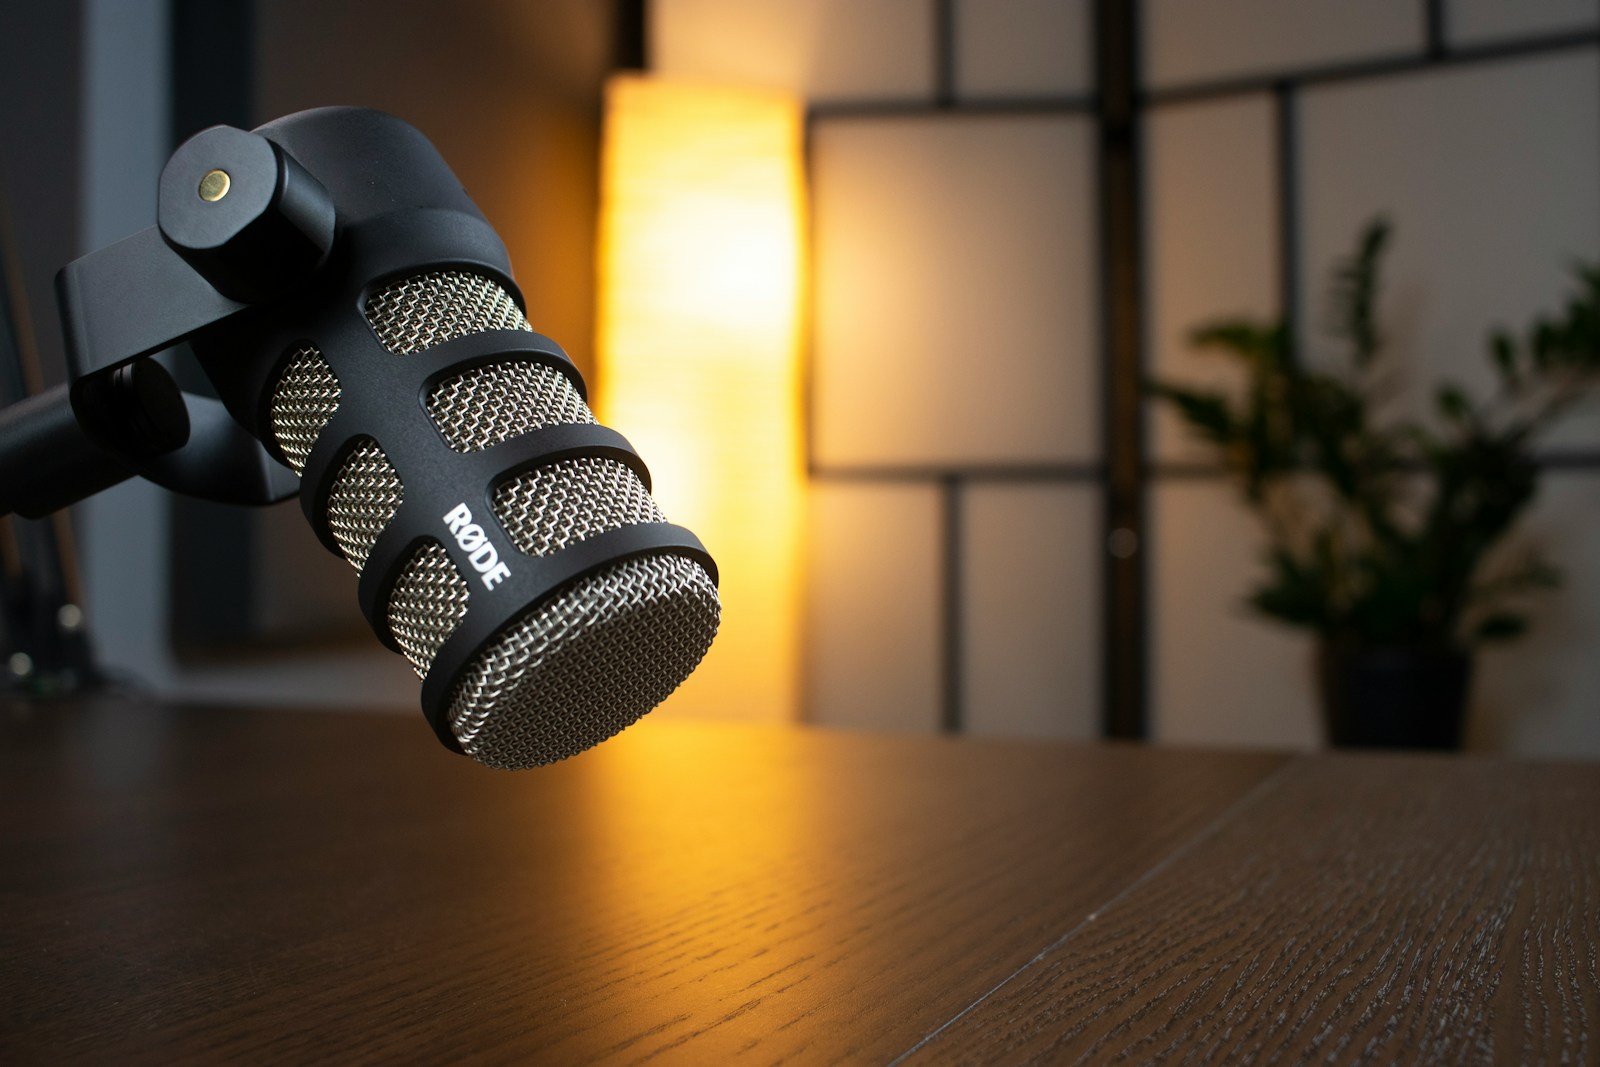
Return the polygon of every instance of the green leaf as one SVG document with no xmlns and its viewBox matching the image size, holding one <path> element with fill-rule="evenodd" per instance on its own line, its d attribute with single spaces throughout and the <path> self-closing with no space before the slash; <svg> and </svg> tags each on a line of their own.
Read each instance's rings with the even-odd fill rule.
<svg viewBox="0 0 1600 1067">
<path fill-rule="evenodd" d="M 1531 347 L 1534 366 L 1543 373 L 1551 370 L 1559 355 L 1560 346 L 1557 326 L 1546 319 L 1537 323 L 1533 331 Z"/>
<path fill-rule="evenodd" d="M 1472 407 L 1469 399 L 1459 387 L 1452 384 L 1446 384 L 1439 387 L 1436 396 L 1436 406 L 1441 416 L 1447 421 L 1459 424 L 1468 421 L 1471 415 Z"/>
<path fill-rule="evenodd" d="M 1206 440 L 1224 445 L 1233 441 L 1237 435 L 1235 420 L 1227 398 L 1221 395 L 1160 382 L 1150 382 L 1146 388 L 1152 396 L 1170 402 L 1193 433 Z"/>
<path fill-rule="evenodd" d="M 1390 233 L 1390 224 L 1380 215 L 1370 221 L 1361 236 L 1355 256 L 1336 269 L 1332 303 L 1332 333 L 1352 343 L 1354 365 L 1359 369 L 1367 367 L 1377 355 L 1382 343 L 1377 324 L 1377 296 L 1380 264 Z"/>
<path fill-rule="evenodd" d="M 1490 603 L 1505 596 L 1532 591 L 1558 589 L 1562 583 L 1562 572 L 1536 552 L 1526 552 L 1516 564 L 1484 579 L 1471 592 L 1471 598 L 1477 603 Z"/>
<path fill-rule="evenodd" d="M 1221 350 L 1253 363 L 1275 363 L 1280 352 L 1282 332 L 1281 327 L 1248 320 L 1226 320 L 1202 325 L 1190 334 L 1191 343 L 1200 348 Z"/>
<path fill-rule="evenodd" d="M 1508 612 L 1497 612 L 1484 617 L 1476 626 L 1474 636 L 1478 641 L 1493 642 L 1508 641 L 1520 637 L 1528 631 L 1528 620 L 1524 615 Z"/>
<path fill-rule="evenodd" d="M 1519 577 L 1522 585 L 1527 588 L 1556 589 L 1562 585 L 1562 573 L 1560 569 L 1542 560 L 1534 560 Z"/>
<path fill-rule="evenodd" d="M 1510 336 L 1503 330 L 1496 330 L 1491 338 L 1491 357 L 1496 370 L 1505 386 L 1515 392 L 1520 386 L 1520 377 L 1517 370 L 1515 346 Z"/>
<path fill-rule="evenodd" d="M 1315 629 L 1326 629 L 1329 624 L 1330 599 L 1325 584 L 1329 576 L 1320 565 L 1304 566 L 1286 549 L 1278 547 L 1268 551 L 1265 558 L 1270 571 L 1270 577 L 1249 596 L 1247 602 L 1262 613 L 1291 625 Z"/>
</svg>

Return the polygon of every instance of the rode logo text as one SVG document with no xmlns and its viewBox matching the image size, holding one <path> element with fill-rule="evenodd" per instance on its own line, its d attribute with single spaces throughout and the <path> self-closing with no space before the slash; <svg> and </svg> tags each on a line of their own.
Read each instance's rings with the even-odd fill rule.
<svg viewBox="0 0 1600 1067">
<path fill-rule="evenodd" d="M 499 559 L 496 548 L 488 539 L 483 527 L 473 521 L 471 512 L 465 503 L 460 503 L 443 517 L 448 529 L 481 577 L 486 589 L 492 589 L 510 576 L 509 568 Z"/>
</svg>

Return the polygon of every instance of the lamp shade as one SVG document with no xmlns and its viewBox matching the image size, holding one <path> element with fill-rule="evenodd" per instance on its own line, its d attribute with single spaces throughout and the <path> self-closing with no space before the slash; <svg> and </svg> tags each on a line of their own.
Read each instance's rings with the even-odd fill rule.
<svg viewBox="0 0 1600 1067">
<path fill-rule="evenodd" d="M 693 528 L 719 562 L 723 608 L 722 630 L 705 662 L 668 705 L 718 717 L 768 719 L 793 718 L 797 705 L 804 472 L 800 412 L 800 374 L 805 236 L 802 109 L 789 95 L 623 75 L 607 85 L 602 164 L 597 337 L 597 402 L 603 422 L 622 427 L 652 468 L 657 499 L 671 521 Z"/>
</svg>

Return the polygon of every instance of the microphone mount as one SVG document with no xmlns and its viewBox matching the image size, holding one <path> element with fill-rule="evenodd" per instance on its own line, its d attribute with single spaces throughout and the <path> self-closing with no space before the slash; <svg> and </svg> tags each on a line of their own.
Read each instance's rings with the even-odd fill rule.
<svg viewBox="0 0 1600 1067">
<path fill-rule="evenodd" d="M 70 381 L 0 411 L 0 511 L 35 519 L 137 475 L 181 494 L 227 503 L 270 504 L 296 494 L 300 481 L 215 399 L 180 389 L 154 356 L 291 293 L 313 276 L 332 250 L 338 214 L 326 188 L 280 146 L 258 134 L 218 125 L 189 139 L 171 156 L 160 177 L 157 225 L 67 264 L 56 279 Z"/>
</svg>

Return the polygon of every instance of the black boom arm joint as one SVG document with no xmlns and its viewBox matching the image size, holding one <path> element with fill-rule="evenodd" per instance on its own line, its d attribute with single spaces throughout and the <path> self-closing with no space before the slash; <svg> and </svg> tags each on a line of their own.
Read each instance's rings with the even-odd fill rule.
<svg viewBox="0 0 1600 1067">
<path fill-rule="evenodd" d="M 220 125 L 197 134 L 172 154 L 160 178 L 157 225 L 85 256 L 64 267 L 57 277 L 57 294 L 66 345 L 69 382 L 0 411 L 0 511 L 35 519 L 136 475 L 186 495 L 233 503 L 274 503 L 295 494 L 299 481 L 215 399 L 184 391 L 152 357 L 260 306 L 285 298 L 314 274 L 333 248 L 337 217 L 327 190 L 280 146 L 260 135 Z"/>
</svg>

